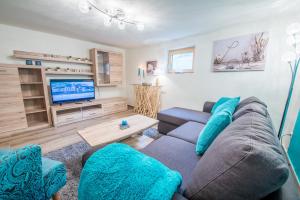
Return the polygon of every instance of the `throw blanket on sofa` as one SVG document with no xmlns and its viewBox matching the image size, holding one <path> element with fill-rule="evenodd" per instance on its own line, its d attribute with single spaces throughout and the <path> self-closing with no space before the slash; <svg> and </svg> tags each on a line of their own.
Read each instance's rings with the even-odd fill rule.
<svg viewBox="0 0 300 200">
<path fill-rule="evenodd" d="M 86 163 L 82 171 L 78 190 L 79 200 L 143 200 L 170 200 L 181 184 L 182 178 L 178 172 L 171 170 L 160 162 L 124 144 L 116 143 L 107 146 L 93 154 Z"/>
</svg>

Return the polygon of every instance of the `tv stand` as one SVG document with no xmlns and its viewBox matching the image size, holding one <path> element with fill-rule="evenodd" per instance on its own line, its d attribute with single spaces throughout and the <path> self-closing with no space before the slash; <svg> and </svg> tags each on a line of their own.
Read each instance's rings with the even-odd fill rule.
<svg viewBox="0 0 300 200">
<path fill-rule="evenodd" d="M 80 121 L 93 118 L 100 117 L 111 114 L 119 112 L 126 111 L 127 107 L 126 99 L 121 97 L 114 97 L 116 98 L 96 99 L 92 101 L 69 103 L 59 105 L 55 105 L 51 106 L 51 115 L 52 113 L 53 124 L 55 127 Z"/>
</svg>

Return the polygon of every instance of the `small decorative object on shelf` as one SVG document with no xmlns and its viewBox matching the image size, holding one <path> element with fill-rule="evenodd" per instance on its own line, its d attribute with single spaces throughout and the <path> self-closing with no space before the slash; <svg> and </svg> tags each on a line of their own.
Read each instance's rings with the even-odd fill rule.
<svg viewBox="0 0 300 200">
<path fill-rule="evenodd" d="M 120 125 L 119 125 L 121 130 L 123 130 L 129 128 L 129 125 L 127 120 L 122 120 Z"/>
<path fill-rule="evenodd" d="M 151 86 L 153 84 L 144 82 L 143 84 L 142 82 L 142 86 Z"/>
<path fill-rule="evenodd" d="M 143 82 L 144 77 L 145 79 L 145 71 L 142 67 L 138 67 L 138 76 L 140 79 L 140 84 L 144 83 Z"/>
<path fill-rule="evenodd" d="M 26 61 L 26 65 L 33 65 L 33 61 L 28 59 Z"/>
<path fill-rule="evenodd" d="M 36 60 L 35 63 L 35 65 L 39 66 L 43 65 L 42 64 L 40 60 Z"/>
<path fill-rule="evenodd" d="M 43 60 L 55 62 L 61 62 L 72 63 L 76 63 L 83 64 L 92 65 L 92 63 L 89 59 L 85 58 L 81 58 L 69 56 L 65 56 L 59 55 L 50 54 L 34 52 L 30 52 L 14 50 L 14 57 L 24 59 Z"/>
</svg>

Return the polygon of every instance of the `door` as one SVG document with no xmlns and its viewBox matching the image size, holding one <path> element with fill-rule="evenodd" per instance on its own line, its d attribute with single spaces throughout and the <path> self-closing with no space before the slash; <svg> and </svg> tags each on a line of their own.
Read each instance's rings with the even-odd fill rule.
<svg viewBox="0 0 300 200">
<path fill-rule="evenodd" d="M 0 67 L 0 133 L 25 128 L 27 128 L 27 124 L 24 106 L 19 77 L 18 68 L 10 67 Z"/>
<path fill-rule="evenodd" d="M 123 63 L 123 57 L 121 53 L 111 53 L 110 51 L 109 56 L 110 74 L 110 84 L 120 84 L 122 83 L 122 79 Z"/>
</svg>

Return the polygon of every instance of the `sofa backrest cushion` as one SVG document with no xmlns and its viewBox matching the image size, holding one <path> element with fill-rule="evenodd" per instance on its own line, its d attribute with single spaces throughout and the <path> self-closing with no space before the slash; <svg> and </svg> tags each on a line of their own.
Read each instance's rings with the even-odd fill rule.
<svg viewBox="0 0 300 200">
<path fill-rule="evenodd" d="M 235 120 L 240 117 L 244 115 L 245 114 L 252 112 L 255 112 L 264 116 L 267 117 L 268 114 L 267 109 L 264 105 L 261 104 L 256 102 L 251 102 L 253 103 L 250 103 L 236 110 L 236 111 L 233 115 L 233 120 Z"/>
<path fill-rule="evenodd" d="M 188 199 L 197 200 L 195 199 L 205 200 L 228 199 L 233 200 L 256 199 L 260 199 L 281 187 L 287 179 L 289 174 L 288 166 L 284 154 L 283 150 L 278 139 L 275 135 L 270 118 L 255 112 L 251 112 L 243 115 L 229 125 L 214 141 L 207 150 L 203 156 L 198 162 L 192 173 L 192 178 L 188 182 L 184 194 Z"/>
<path fill-rule="evenodd" d="M 236 111 L 245 106 L 246 105 L 251 104 L 249 103 L 254 103 L 254 102 L 262 105 L 267 108 L 267 105 L 259 99 L 257 97 L 251 96 L 253 97 L 249 97 L 247 98 L 242 100 L 237 107 Z"/>
</svg>

